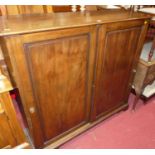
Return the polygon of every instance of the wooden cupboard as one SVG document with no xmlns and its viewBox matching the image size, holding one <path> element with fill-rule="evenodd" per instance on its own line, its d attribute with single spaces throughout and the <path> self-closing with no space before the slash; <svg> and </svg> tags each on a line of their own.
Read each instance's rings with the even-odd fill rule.
<svg viewBox="0 0 155 155">
<path fill-rule="evenodd" d="M 144 39 L 150 17 L 141 13 L 133 13 L 126 11 L 102 12 L 73 13 L 66 13 L 18 16 L 14 16 L 6 18 L 1 18 L 0 22 L 4 23 L 0 30 L 1 44 L 10 74 L 15 82 L 19 90 L 29 126 L 30 132 L 36 148 L 41 148 L 51 144 L 50 147 L 56 147 L 85 130 L 93 126 L 98 122 L 115 113 L 127 107 L 127 101 L 131 87 L 130 83 L 134 74 L 132 71 L 136 65 Z"/>
<path fill-rule="evenodd" d="M 12 90 L 12 87 L 10 83 L 7 78 L 0 73 L 0 148 L 11 148 L 16 146 L 26 141 L 26 137 L 17 117 L 16 114 L 13 104 L 12 100 L 8 91 Z"/>
<path fill-rule="evenodd" d="M 26 141 L 26 137 L 22 128 L 16 115 L 15 109 L 14 108 L 12 104 L 13 104 L 10 97 L 8 92 L 4 92 L 0 94 L 0 148 L 11 148 L 16 146 Z"/>
<path fill-rule="evenodd" d="M 95 39 L 94 31 L 94 27 L 86 27 L 82 28 L 79 28 L 49 32 L 43 32 L 32 34 L 27 34 L 23 36 L 8 38 L 10 42 L 17 45 L 20 49 L 14 51 L 14 57 L 18 64 L 16 64 L 20 74 L 19 79 L 22 75 L 23 84 L 23 88 L 25 92 L 25 98 L 28 108 L 29 113 L 32 118 L 32 125 L 34 137 L 38 138 L 37 143 L 39 142 L 41 146 L 43 142 L 45 145 L 50 139 L 55 138 L 66 132 L 74 129 L 87 123 L 89 119 L 90 109 L 90 98 L 92 77 L 93 73 L 92 70 L 93 66 L 92 65 L 94 60 L 93 57 L 94 48 L 95 48 L 93 40 Z M 24 41 L 22 44 L 19 43 L 21 39 Z M 22 60 L 17 59 L 21 57 Z"/>
<path fill-rule="evenodd" d="M 94 109 L 93 107 L 94 117 L 93 115 L 94 120 L 99 117 L 104 115 L 109 112 L 119 107 L 124 105 L 128 103 L 129 89 L 130 89 L 134 72 L 134 67 L 136 55 L 136 51 L 141 41 L 140 35 L 142 35 L 142 21 L 132 21 L 128 22 L 122 22 L 104 25 L 100 25 L 99 32 L 98 43 L 99 41 L 98 50 L 98 57 L 97 55 L 95 74 L 96 75 L 94 85 L 95 85 L 94 94 Z"/>
<path fill-rule="evenodd" d="M 52 13 L 53 11 L 53 6 L 51 5 L 0 5 L 0 16 L 3 15 L 1 16 L 10 15 L 14 15 L 25 14 L 29 14 L 44 13 Z"/>
</svg>

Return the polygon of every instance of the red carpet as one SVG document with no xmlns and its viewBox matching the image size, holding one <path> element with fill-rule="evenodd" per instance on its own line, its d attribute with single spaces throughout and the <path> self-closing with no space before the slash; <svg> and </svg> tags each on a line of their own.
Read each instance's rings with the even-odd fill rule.
<svg viewBox="0 0 155 155">
<path fill-rule="evenodd" d="M 113 149 L 111 148 L 120 149 L 122 148 L 127 149 L 154 149 L 155 147 L 155 97 L 151 98 L 147 103 L 148 104 L 143 105 L 143 101 L 139 100 L 137 107 L 135 112 L 131 111 L 131 106 L 133 102 L 135 96 L 131 94 L 129 99 L 129 103 L 130 107 L 127 111 L 123 111 L 115 115 L 94 127 L 86 132 L 82 134 L 60 147 L 60 148 L 65 149 Z"/>
</svg>

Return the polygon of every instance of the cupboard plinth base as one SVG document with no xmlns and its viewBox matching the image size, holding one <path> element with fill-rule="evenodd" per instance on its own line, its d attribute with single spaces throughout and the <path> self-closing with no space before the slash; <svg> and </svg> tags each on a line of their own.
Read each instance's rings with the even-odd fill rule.
<svg viewBox="0 0 155 155">
<path fill-rule="evenodd" d="M 104 116 L 103 116 L 97 120 L 93 122 L 85 124 L 85 125 L 74 131 L 61 138 L 58 140 L 57 140 L 54 142 L 44 147 L 44 149 L 52 149 L 60 147 L 62 145 L 68 141 L 78 136 L 86 131 L 91 128 L 95 126 L 96 125 L 97 125 L 109 117 L 121 111 L 127 110 L 128 108 L 128 104 L 125 104 L 121 106 L 111 112 Z"/>
</svg>

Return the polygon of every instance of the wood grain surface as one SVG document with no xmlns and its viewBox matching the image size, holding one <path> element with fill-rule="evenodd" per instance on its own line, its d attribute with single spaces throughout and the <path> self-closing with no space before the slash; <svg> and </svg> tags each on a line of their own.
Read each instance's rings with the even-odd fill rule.
<svg viewBox="0 0 155 155">
<path fill-rule="evenodd" d="M 127 21 L 139 19 L 146 19 L 150 17 L 150 15 L 148 15 L 141 13 L 135 13 L 137 12 L 132 13 L 128 11 L 123 11 L 117 10 L 119 11 L 100 11 L 82 12 L 84 13 L 79 12 L 73 13 L 74 12 L 60 13 L 55 13 L 41 14 L 21 15 L 2 17 L 0 17 L 0 36 L 15 34 L 20 34 L 34 32 L 57 29 L 68 28 L 74 27 L 91 25 L 107 23 L 114 22 L 123 21 Z"/>
</svg>

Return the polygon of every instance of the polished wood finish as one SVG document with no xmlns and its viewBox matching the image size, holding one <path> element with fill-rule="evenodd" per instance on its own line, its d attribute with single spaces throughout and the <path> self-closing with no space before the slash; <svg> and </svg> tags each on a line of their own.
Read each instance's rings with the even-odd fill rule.
<svg viewBox="0 0 155 155">
<path fill-rule="evenodd" d="M 68 140 L 74 136 L 96 124 L 99 116 L 101 120 L 127 107 L 127 101 L 129 93 L 131 87 L 130 83 L 133 75 L 132 70 L 135 66 L 145 37 L 147 26 L 149 16 L 138 13 L 133 13 L 126 11 L 113 11 L 111 12 L 96 12 L 72 13 L 61 13 L 55 14 L 11 16 L 7 18 L 1 18 L 0 22 L 3 23 L 0 29 L 1 42 L 3 51 L 10 73 L 15 81 L 19 90 L 29 126 L 30 132 L 36 148 L 41 148 L 46 146 L 52 142 L 54 148 Z"/>
<path fill-rule="evenodd" d="M 1 87 L 3 83 L 3 91 L 1 88 L 0 97 L 0 148 L 8 148 L 10 145 L 10 147 L 14 147 L 19 144 L 20 144 L 25 141 L 26 141 L 26 138 L 22 129 L 16 116 L 16 113 L 14 109 L 12 101 L 8 92 L 8 91 L 12 89 L 11 84 L 10 86 L 9 80 L 8 82 L 5 76 L 5 80 L 3 76 L 3 81 L 1 80 Z M 2 78 L 2 75 L 1 76 Z M 4 81 L 4 84 L 3 82 Z"/>
<path fill-rule="evenodd" d="M 53 12 L 57 13 L 60 12 L 73 12 L 72 9 L 72 5 L 52 5 Z M 85 11 L 97 11 L 97 6 L 95 5 L 85 5 Z M 78 11 L 82 11 L 79 9 L 82 7 L 80 5 L 76 5 L 76 12 Z"/>
<path fill-rule="evenodd" d="M 16 141 L 12 133 L 12 129 L 11 131 L 10 127 L 7 117 L 4 112 L 4 110 L 2 111 L 1 109 L 0 114 L 0 125 L 1 123 L 0 128 L 0 148 L 3 148 L 9 145 L 14 146 L 16 146 Z"/>
<path fill-rule="evenodd" d="M 100 28 L 99 33 L 103 35 L 103 36 L 98 37 L 100 38 L 99 42 L 102 43 L 99 48 L 99 52 L 97 60 L 96 74 L 95 85 L 95 95 L 94 102 L 95 107 L 94 109 L 95 111 L 95 115 L 94 119 L 101 116 L 125 103 L 127 103 L 129 92 L 127 88 L 129 87 L 130 82 L 130 78 L 133 66 L 135 54 L 136 49 L 138 44 L 138 40 L 140 35 L 141 30 L 141 26 L 134 27 L 130 27 L 131 24 L 132 26 L 132 22 L 131 22 L 127 24 L 128 28 L 121 30 L 121 27 L 125 27 L 127 23 L 119 23 L 113 24 L 113 28 L 110 29 L 108 25 L 106 30 L 104 26 Z M 137 25 L 139 25 L 138 22 Z"/>
<path fill-rule="evenodd" d="M 28 71 L 30 75 L 32 82 L 33 91 L 36 97 L 35 102 L 37 103 L 38 111 L 40 118 L 40 122 L 43 129 L 43 137 L 45 142 L 68 130 L 80 125 L 84 124 L 88 119 L 88 110 L 87 97 L 88 67 L 88 57 L 90 53 L 90 46 L 89 29 L 83 34 L 77 34 L 77 36 L 71 36 L 73 35 L 72 31 L 64 31 L 64 34 L 69 36 L 64 38 L 53 39 L 50 41 L 46 41 L 46 39 L 38 43 L 33 43 L 25 45 L 25 49 L 26 59 L 28 67 Z M 56 33 L 62 33 L 59 31 L 50 34 L 52 38 L 52 34 L 56 38 L 57 38 Z M 83 31 L 81 28 L 81 32 Z M 54 126 L 54 128 L 50 127 Z M 52 110 L 55 109 L 55 111 Z"/>
<path fill-rule="evenodd" d="M 72 5 L 0 5 L 0 16 L 14 15 L 27 14 L 36 14 L 40 13 L 38 14 L 47 13 L 51 13 L 56 12 L 54 13 L 63 12 L 72 12 Z M 85 5 L 85 11 L 97 11 L 97 9 L 96 5 Z M 76 5 L 76 11 L 80 11 L 80 7 L 81 7 L 80 5 Z"/>
<path fill-rule="evenodd" d="M 3 36 L 17 34 L 22 34 L 36 32 L 48 30 L 53 30 L 60 29 L 77 27 L 93 25 L 99 24 L 103 24 L 116 22 L 123 21 L 135 20 L 138 19 L 138 20 L 142 19 L 142 21 L 146 19 L 146 18 L 150 18 L 150 15 L 146 15 L 143 13 L 132 13 L 128 11 L 121 11 L 117 10 L 119 11 L 105 11 L 107 12 L 97 11 L 86 12 L 80 13 L 82 12 L 72 13 L 73 12 L 65 13 L 61 13 L 41 14 L 28 15 L 10 16 L 6 17 L 8 18 L 2 17 L 0 17 L 0 36 Z"/>
<path fill-rule="evenodd" d="M 32 129 L 32 135 L 36 140 L 36 144 L 38 147 L 46 144 L 50 140 L 61 134 L 76 128 L 81 125 L 86 123 L 88 120 L 90 108 L 91 92 L 91 86 L 93 75 L 93 71 L 95 43 L 95 27 L 85 27 L 81 28 L 69 29 L 59 31 L 49 32 L 45 32 L 25 35 L 21 36 L 6 38 L 8 43 L 11 44 L 16 42 L 16 44 L 19 49 L 18 51 L 14 45 L 8 50 L 9 54 L 14 53 L 14 59 L 12 56 L 14 62 L 21 58 L 22 60 L 22 64 L 20 60 L 16 63 L 16 67 L 14 71 L 17 79 L 16 80 L 18 85 L 21 92 L 22 99 L 24 99 L 23 103 L 26 103 L 27 109 L 27 117 L 31 117 L 32 122 L 28 122 Z M 36 111 L 33 113 L 30 112 L 33 107 Z M 24 78 L 18 78 L 24 75 Z M 52 131 L 52 126 L 55 126 Z M 24 95 L 22 97 L 22 90 Z M 21 47 L 25 44 L 24 48 Z"/>
<path fill-rule="evenodd" d="M 16 15 L 29 14 L 36 14 L 40 13 L 38 14 L 47 13 L 52 13 L 53 11 L 53 7 L 50 5 L 0 5 L 0 16 Z M 10 75 L 8 73 L 7 67 L 5 63 L 1 49 L 1 46 L 0 49 L 0 66 L 3 72 L 3 74 L 5 74 L 9 79 L 10 77 Z M 13 84 L 15 88 L 15 83 L 13 83 Z"/>
<path fill-rule="evenodd" d="M 61 145 L 67 141 L 68 141 L 77 136 L 83 132 L 93 127 L 99 123 L 100 123 L 114 114 L 115 114 L 123 110 L 126 110 L 128 106 L 129 105 L 125 104 L 123 105 L 119 106 L 121 107 L 116 108 L 112 111 L 110 112 L 106 115 L 102 117 L 101 117 L 95 121 L 91 122 L 88 123 L 80 127 L 74 131 L 69 133 L 61 138 L 45 147 L 46 150 L 46 148 L 50 149 L 57 148 Z"/>
<path fill-rule="evenodd" d="M 53 8 L 53 12 L 72 12 L 72 6 L 70 5 L 53 5 L 52 8 Z M 81 10 L 80 9 L 80 6 L 78 6 L 77 11 Z"/>
<path fill-rule="evenodd" d="M 13 15 L 26 14 L 30 14 L 45 13 L 49 13 L 53 12 L 53 10 L 52 6 L 48 5 L 0 5 L 0 11 L 2 16 L 9 15 Z"/>
</svg>

